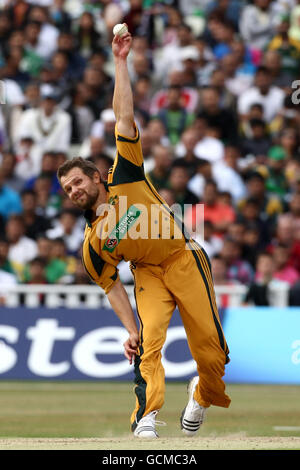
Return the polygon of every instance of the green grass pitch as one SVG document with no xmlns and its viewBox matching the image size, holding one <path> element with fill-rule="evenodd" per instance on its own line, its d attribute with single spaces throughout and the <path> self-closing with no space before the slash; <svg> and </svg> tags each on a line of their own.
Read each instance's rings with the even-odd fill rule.
<svg viewBox="0 0 300 470">
<path fill-rule="evenodd" d="M 61 438 L 110 440 L 119 439 L 124 441 L 132 439 L 129 422 L 130 415 L 134 405 L 133 384 L 121 382 L 13 382 L 0 382 L 0 440 L 16 438 Z M 299 386 L 251 385 L 229 385 L 226 389 L 232 400 L 231 406 L 227 409 L 212 406 L 208 411 L 205 422 L 199 433 L 199 438 L 227 438 L 231 436 L 241 436 L 246 439 L 271 437 L 275 439 L 291 437 L 296 438 L 300 449 L 300 425 Z M 180 414 L 186 403 L 187 395 L 185 383 L 177 383 L 167 382 L 166 389 L 165 404 L 158 416 L 159 420 L 166 422 L 166 426 L 157 428 L 162 439 L 183 439 L 179 423 Z"/>
</svg>

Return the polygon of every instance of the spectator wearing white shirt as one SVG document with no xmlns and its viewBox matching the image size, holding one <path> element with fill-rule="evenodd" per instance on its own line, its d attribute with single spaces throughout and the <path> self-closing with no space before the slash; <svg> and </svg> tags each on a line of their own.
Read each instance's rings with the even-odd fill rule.
<svg viewBox="0 0 300 470">
<path fill-rule="evenodd" d="M 234 204 L 236 204 L 247 195 L 247 188 L 238 170 L 238 163 L 240 156 L 239 148 L 233 145 L 225 146 L 224 159 L 213 164 L 207 164 L 204 168 L 204 161 L 200 163 L 197 174 L 190 179 L 188 187 L 192 191 L 200 198 L 202 197 L 206 180 L 210 178 L 214 180 L 217 185 L 218 191 L 223 192 L 228 192 L 231 196 Z"/>
<path fill-rule="evenodd" d="M 166 81 L 168 77 L 169 71 L 176 69 L 180 69 L 182 65 L 182 54 L 184 54 L 185 48 L 192 46 L 194 38 L 193 32 L 191 27 L 186 24 L 182 23 L 177 29 L 177 38 L 176 42 L 165 46 L 156 50 L 153 57 L 154 61 L 154 71 L 155 79 L 163 85 L 167 85 Z"/>
<path fill-rule="evenodd" d="M 17 135 L 17 144 L 23 137 L 32 138 L 38 148 L 39 146 L 40 160 L 43 154 L 46 150 L 54 150 L 64 152 L 68 152 L 71 138 L 71 118 L 69 114 L 61 109 L 58 104 L 59 98 L 56 90 L 51 86 L 46 84 L 41 86 L 41 101 L 38 108 L 25 110 L 20 117 L 19 128 L 19 132 Z"/>
<path fill-rule="evenodd" d="M 202 116 L 198 116 L 194 122 L 193 127 L 197 130 L 198 136 L 198 141 L 194 149 L 195 156 L 201 159 L 207 160 L 212 164 L 223 159 L 224 155 L 224 146 L 221 140 L 212 136 L 208 135 L 208 124 L 206 119 Z"/>
<path fill-rule="evenodd" d="M 42 6 L 36 5 L 31 10 L 28 17 L 29 21 L 33 21 L 40 24 L 40 30 L 36 47 L 35 51 L 42 59 L 49 60 L 57 48 L 57 42 L 59 34 L 58 29 L 49 22 L 49 13 L 47 8 L 43 8 Z"/>
<path fill-rule="evenodd" d="M 275 31 L 277 18 L 277 13 L 272 8 L 272 0 L 255 0 L 250 4 L 246 4 L 241 14 L 239 26 L 241 35 L 246 44 L 251 48 L 260 51 L 266 47 L 272 38 Z"/>
<path fill-rule="evenodd" d="M 285 94 L 283 90 L 276 86 L 272 86 L 272 77 L 267 68 L 261 65 L 257 70 L 255 76 L 255 84 L 247 90 L 242 93 L 238 98 L 237 107 L 240 118 L 243 120 L 247 119 L 248 112 L 253 104 L 258 103 L 262 105 L 264 110 L 264 119 L 268 124 L 273 120 L 283 107 L 284 103 Z"/>
<path fill-rule="evenodd" d="M 71 209 L 64 209 L 61 213 L 53 229 L 46 230 L 46 236 L 52 240 L 58 238 L 63 238 L 64 242 L 65 242 L 68 253 L 76 255 L 82 244 L 83 240 L 83 229 L 84 223 L 82 217 L 78 218 L 76 213 Z"/>
<path fill-rule="evenodd" d="M 25 236 L 25 224 L 22 215 L 11 215 L 6 224 L 6 237 L 9 242 L 10 246 L 9 245 L 8 259 L 11 263 L 15 271 L 21 280 L 24 272 L 25 265 L 37 256 L 37 245 L 35 241 Z"/>
</svg>

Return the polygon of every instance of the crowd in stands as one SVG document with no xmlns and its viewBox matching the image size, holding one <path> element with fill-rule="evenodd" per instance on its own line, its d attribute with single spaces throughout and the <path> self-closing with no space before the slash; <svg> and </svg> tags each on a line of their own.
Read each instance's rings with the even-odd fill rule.
<svg viewBox="0 0 300 470">
<path fill-rule="evenodd" d="M 114 24 L 126 22 L 133 37 L 133 46 L 128 58 L 129 71 L 134 93 L 135 118 L 141 134 L 145 173 L 168 204 L 189 208 L 183 215 L 186 226 L 209 254 L 215 285 L 245 285 L 249 287 L 245 302 L 260 305 L 271 305 L 270 288 L 285 283 L 290 288 L 290 305 L 300 305 L 300 0 L 294 0 L 187 0 L 2 0 L 0 16 L 0 284 L 13 283 L 91 283 L 80 262 L 85 219 L 61 190 L 56 175 L 57 167 L 67 159 L 79 155 L 95 162 L 104 179 L 112 164 L 116 150 L 114 133 L 115 119 L 112 109 L 114 70 L 111 44 Z M 120 264 L 120 276 L 124 283 L 133 283 L 130 272 L 125 262 Z M 204 204 L 204 224 L 198 224 L 197 207 Z"/>
</svg>

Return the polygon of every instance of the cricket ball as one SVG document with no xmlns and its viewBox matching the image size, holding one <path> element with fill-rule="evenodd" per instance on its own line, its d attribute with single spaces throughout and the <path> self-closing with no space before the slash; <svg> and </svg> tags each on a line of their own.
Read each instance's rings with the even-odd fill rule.
<svg viewBox="0 0 300 470">
<path fill-rule="evenodd" d="M 113 34 L 121 37 L 126 33 L 128 32 L 128 28 L 126 23 L 122 23 L 124 24 L 116 24 L 113 29 Z"/>
</svg>

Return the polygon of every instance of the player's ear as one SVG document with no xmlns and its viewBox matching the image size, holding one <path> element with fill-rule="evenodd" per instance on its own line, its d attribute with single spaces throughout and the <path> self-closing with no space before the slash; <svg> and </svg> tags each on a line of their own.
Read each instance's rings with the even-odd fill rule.
<svg viewBox="0 0 300 470">
<path fill-rule="evenodd" d="M 99 171 L 95 171 L 93 175 L 93 182 L 96 183 L 101 183 L 102 181 Z"/>
</svg>

